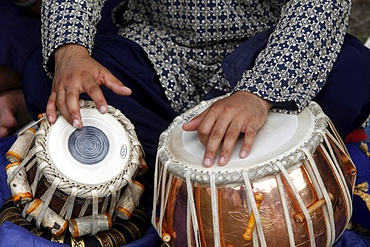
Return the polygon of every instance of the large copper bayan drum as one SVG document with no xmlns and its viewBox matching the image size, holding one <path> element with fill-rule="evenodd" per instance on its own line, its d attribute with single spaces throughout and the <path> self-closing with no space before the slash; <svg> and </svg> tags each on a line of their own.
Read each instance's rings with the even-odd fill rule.
<svg viewBox="0 0 370 247">
<path fill-rule="evenodd" d="M 293 115 L 269 112 L 267 121 L 259 131 L 251 153 L 245 160 L 238 157 L 242 139 L 238 141 L 230 161 L 225 167 L 215 164 L 210 168 L 203 167 L 202 160 L 205 149 L 199 141 L 197 132 L 185 132 L 181 129 L 183 124 L 206 109 L 214 100 L 204 102 L 176 118 L 166 131 L 161 135 L 156 166 L 154 204 L 152 223 L 164 241 L 170 246 L 223 246 L 227 247 L 258 246 L 331 246 L 345 230 L 352 213 L 351 200 L 356 171 L 345 147 L 319 106 L 313 102 L 298 115 Z"/>
<path fill-rule="evenodd" d="M 69 229 L 71 236 L 76 237 L 95 234 L 102 231 L 111 229 L 113 217 L 118 216 L 125 220 L 129 218 L 134 209 L 139 203 L 139 199 L 143 191 L 143 187 L 135 178 L 140 169 L 146 166 L 141 145 L 137 138 L 133 125 L 121 112 L 110 105 L 107 114 L 100 114 L 92 101 L 81 101 L 80 102 L 82 120 L 84 124 L 83 128 L 77 129 L 70 125 L 63 117 L 59 116 L 54 124 L 50 125 L 43 114 L 39 121 L 19 134 L 17 139 L 6 155 L 10 163 L 6 168 L 8 183 L 12 193 L 14 202 L 23 208 L 23 216 L 30 221 L 35 222 L 37 227 L 47 229 L 55 236 L 59 236 Z"/>
</svg>

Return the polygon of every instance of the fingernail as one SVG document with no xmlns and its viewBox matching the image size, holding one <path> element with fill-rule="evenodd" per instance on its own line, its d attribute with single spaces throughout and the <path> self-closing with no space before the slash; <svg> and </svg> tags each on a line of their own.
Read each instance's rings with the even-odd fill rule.
<svg viewBox="0 0 370 247">
<path fill-rule="evenodd" d="M 104 105 L 100 107 L 99 111 L 101 114 L 105 114 L 108 110 L 108 107 L 105 105 Z"/>
<path fill-rule="evenodd" d="M 53 116 L 51 115 L 48 116 L 48 121 L 51 122 L 53 121 Z"/>
<path fill-rule="evenodd" d="M 131 93 L 133 91 L 131 89 L 125 86 L 124 89 L 127 93 Z"/>
<path fill-rule="evenodd" d="M 221 156 L 218 161 L 219 166 L 220 165 L 224 165 L 225 163 L 225 158 L 222 156 Z"/>
<path fill-rule="evenodd" d="M 244 150 L 242 150 L 240 154 L 241 159 L 242 158 L 246 158 L 248 156 L 248 152 Z"/>
<path fill-rule="evenodd" d="M 204 166 L 206 167 L 210 167 L 211 165 L 211 160 L 209 158 L 205 158 L 203 162 Z"/>
<path fill-rule="evenodd" d="M 73 121 L 73 125 L 75 128 L 79 128 L 80 124 L 79 120 L 78 119 L 74 119 Z"/>
</svg>

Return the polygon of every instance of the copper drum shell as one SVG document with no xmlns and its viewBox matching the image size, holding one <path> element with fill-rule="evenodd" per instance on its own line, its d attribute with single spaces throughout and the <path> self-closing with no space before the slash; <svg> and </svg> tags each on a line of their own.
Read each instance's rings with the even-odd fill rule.
<svg viewBox="0 0 370 247">
<path fill-rule="evenodd" d="M 221 246 L 232 247 L 253 246 L 253 241 L 245 241 L 242 236 L 247 226 L 249 216 L 245 184 L 229 184 L 217 186 L 221 241 Z M 290 246 L 288 241 L 289 235 L 277 185 L 275 177 L 268 177 L 252 183 L 253 193 L 263 193 L 264 198 L 259 211 L 267 246 Z M 187 195 L 186 181 L 174 175 L 172 182 L 172 190 L 169 196 L 163 223 L 166 227 L 166 231 L 172 236 L 171 246 L 195 246 L 194 238 L 190 245 L 187 244 L 187 226 L 186 222 L 187 214 Z M 345 228 L 350 216 L 348 215 L 344 197 L 346 196 L 337 181 L 320 148 L 312 155 L 326 187 L 333 196 L 332 206 L 334 214 L 336 233 L 335 240 Z M 200 229 L 202 247 L 209 247 L 214 246 L 211 197 L 209 185 L 204 184 L 195 184 L 193 193 L 195 201 L 197 218 Z M 312 205 L 319 200 L 318 196 L 305 167 L 302 165 L 288 172 L 306 206 Z M 295 222 L 294 215 L 301 210 L 293 193 L 286 193 L 286 198 L 289 210 L 296 246 L 310 246 L 306 222 L 301 223 Z M 327 231 L 322 208 L 311 214 L 314 230 L 316 246 L 325 246 L 327 241 Z M 352 191 L 355 176 L 347 171 L 347 167 L 353 165 L 348 161 L 341 159 L 342 154 L 340 150 L 335 150 L 337 156 L 347 180 L 349 190 Z M 291 190 L 282 177 L 283 186 L 287 192 Z"/>
<path fill-rule="evenodd" d="M 337 240 L 344 231 L 351 217 L 352 211 L 351 198 L 356 177 L 356 170 L 343 143 L 338 139 L 333 128 L 317 131 L 309 137 L 309 141 L 303 141 L 309 148 L 301 146 L 281 159 L 271 161 L 262 166 L 238 161 L 245 171 L 241 171 L 243 175 L 261 171 L 262 176 L 247 181 L 245 177 L 235 179 L 231 175 L 238 174 L 239 170 L 232 171 L 227 176 L 232 178 L 228 181 L 223 181 L 213 169 L 203 169 L 196 158 L 189 158 L 192 154 L 181 151 L 187 148 L 180 141 L 182 133 L 179 127 L 184 121 L 179 118 L 161 135 L 158 155 L 156 183 L 157 191 L 155 195 L 156 203 L 154 209 L 157 216 L 152 218 L 152 223 L 156 228 L 160 236 L 165 234 L 168 246 L 185 247 L 231 247 L 264 246 L 260 241 L 262 235 L 267 246 L 276 246 L 281 247 L 292 246 L 327 246 Z M 282 160 L 293 164 L 285 166 L 286 177 L 276 163 Z M 316 103 L 313 107 L 321 119 L 312 121 L 316 124 L 325 118 Z M 264 199 L 259 203 L 250 199 L 254 195 L 261 195 Z M 189 117 L 196 115 L 192 110 L 182 116 L 187 122 Z M 250 206 L 257 205 L 258 215 L 258 220 L 253 223 L 255 210 Z M 252 234 L 248 240 L 244 234 L 249 230 Z M 266 166 L 272 170 L 267 173 L 262 172 Z M 173 146 L 181 146 L 179 151 L 174 151 Z M 194 160 L 194 164 L 183 163 L 190 160 Z M 296 158 L 296 153 L 303 153 L 300 158 Z M 303 213 L 311 217 L 306 220 Z M 322 182 L 324 189 L 317 185 Z M 211 181 L 211 175 L 217 179 Z M 303 132 L 311 132 L 303 128 Z M 310 241 L 310 232 L 313 237 Z M 212 214 L 217 210 L 217 215 Z M 170 144 L 166 146 L 168 139 Z"/>
</svg>

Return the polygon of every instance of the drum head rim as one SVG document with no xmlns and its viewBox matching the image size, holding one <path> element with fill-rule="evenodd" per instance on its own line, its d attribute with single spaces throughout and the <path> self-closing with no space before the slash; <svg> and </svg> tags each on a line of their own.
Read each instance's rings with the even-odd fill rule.
<svg viewBox="0 0 370 247">
<path fill-rule="evenodd" d="M 210 174 L 216 174 L 216 180 L 218 184 L 233 182 L 239 182 L 243 180 L 242 172 L 246 170 L 246 169 L 240 167 L 235 169 L 227 165 L 223 167 L 220 167 L 216 165 L 210 168 L 206 168 L 199 164 L 195 167 L 190 165 L 185 165 L 191 163 L 185 163 L 194 161 L 194 158 L 188 158 L 192 155 L 182 150 L 181 158 L 178 151 L 174 153 L 173 148 L 169 142 L 178 127 L 196 115 L 194 112 L 210 104 L 208 103 L 220 99 L 218 98 L 214 99 L 214 100 L 203 102 L 196 107 L 189 110 L 175 119 L 173 122 L 161 136 L 158 154 L 160 163 L 168 165 L 168 170 L 178 176 L 184 178 L 186 173 L 190 173 L 190 176 L 193 181 L 201 183 L 208 183 Z M 299 161 L 304 159 L 304 154 L 301 152 L 297 152 L 293 149 L 291 150 L 286 150 L 274 158 L 270 158 L 265 160 L 261 160 L 254 164 L 252 168 L 248 169 L 248 172 L 252 181 L 265 176 L 275 175 L 279 171 L 273 163 L 277 161 L 284 163 L 288 167 L 294 165 L 291 160 Z M 310 119 L 311 123 L 308 124 L 311 129 L 306 131 L 302 140 L 297 142 L 294 146 L 296 148 L 307 147 L 310 151 L 315 150 L 322 138 L 317 132 L 325 131 L 326 125 L 326 120 L 323 127 L 322 121 L 318 121 L 316 116 L 321 114 L 320 119 L 324 116 L 321 109 L 314 101 L 310 106 L 304 109 L 300 114 L 303 114 Z M 176 136 L 177 140 L 177 144 L 179 144 L 178 140 L 179 136 Z M 252 159 L 250 162 L 254 162 Z"/>
<path fill-rule="evenodd" d="M 120 158 L 115 158 L 114 162 L 118 159 L 118 162 L 109 168 L 111 169 L 119 167 L 119 169 L 115 171 L 115 175 L 110 174 L 110 178 L 104 178 L 105 182 L 99 181 L 89 178 L 88 183 L 82 183 L 70 177 L 71 174 L 67 176 L 55 165 L 53 160 L 50 156 L 47 143 L 51 143 L 49 130 L 53 128 L 54 125 L 45 124 L 40 126 L 40 130 L 46 133 L 42 138 L 38 137 L 39 141 L 34 144 L 40 146 L 43 148 L 42 149 L 37 156 L 38 165 L 46 161 L 46 166 L 43 170 L 43 174 L 47 180 L 52 183 L 56 177 L 61 180 L 57 188 L 68 194 L 70 193 L 72 188 L 78 188 L 78 197 L 83 198 L 89 198 L 92 194 L 88 192 L 92 190 L 98 190 L 98 197 L 104 197 L 111 194 L 112 186 L 117 191 L 124 187 L 127 183 L 127 179 L 132 177 L 135 173 L 138 167 L 137 162 L 133 163 L 137 158 L 137 152 L 133 151 L 133 145 L 138 145 L 138 141 L 135 133 L 131 133 L 135 130 L 132 126 L 127 127 L 126 125 L 132 125 L 130 121 L 118 110 L 110 106 L 109 107 L 109 112 L 103 115 L 96 110 L 95 105 L 89 101 L 82 101 L 85 105 L 81 104 L 81 111 L 84 123 L 85 126 L 90 124 L 85 122 L 87 116 L 91 117 L 90 113 L 95 112 L 92 116 L 96 116 L 96 112 L 105 118 L 111 119 L 108 122 L 117 128 L 118 125 L 122 129 L 118 132 L 121 134 L 116 136 L 120 144 L 124 144 L 126 148 L 124 152 L 122 152 L 122 146 L 118 151 Z M 67 123 L 66 128 L 72 128 L 67 131 L 73 131 L 74 128 Z M 104 161 L 94 166 L 101 166 L 101 169 L 105 160 Z M 59 116 L 58 119 L 65 121 L 63 117 Z M 44 160 L 39 157 L 45 156 Z M 118 119 L 111 120 L 116 117 Z"/>
</svg>

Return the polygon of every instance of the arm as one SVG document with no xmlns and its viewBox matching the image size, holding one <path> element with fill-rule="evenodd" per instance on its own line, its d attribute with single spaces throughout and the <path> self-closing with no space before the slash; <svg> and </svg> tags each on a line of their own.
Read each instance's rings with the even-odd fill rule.
<svg viewBox="0 0 370 247">
<path fill-rule="evenodd" d="M 260 53 L 255 62 L 255 66 L 250 70 L 245 71 L 241 79 L 234 90 L 237 91 L 241 90 L 251 92 L 273 103 L 276 108 L 283 108 L 289 105 L 294 107 L 289 110 L 299 111 L 306 106 L 308 102 L 314 98 L 324 85 L 336 59 L 341 49 L 348 24 L 350 5 L 350 0 L 323 0 L 313 1 L 307 0 L 303 1 L 293 0 L 287 3 L 282 10 L 281 17 L 276 28 L 270 37 L 266 48 Z"/>
<path fill-rule="evenodd" d="M 56 122 L 56 111 L 59 110 L 66 120 L 76 128 L 81 128 L 83 125 L 81 118 L 79 104 L 79 95 L 86 92 L 96 104 L 98 110 L 102 113 L 106 113 L 108 109 L 106 100 L 100 88 L 103 85 L 120 95 L 128 95 L 132 92 L 126 87 L 104 67 L 90 56 L 93 44 L 93 40 L 96 33 L 96 24 L 100 17 L 100 10 L 104 1 L 85 1 L 82 6 L 74 1 L 60 1 L 53 2 L 47 0 L 43 9 L 43 23 L 42 27 L 43 33 L 43 48 L 44 66 L 50 75 L 54 72 L 52 91 L 46 107 L 46 114 L 50 123 Z M 89 9 L 93 10 L 90 12 L 86 11 Z"/>
<path fill-rule="evenodd" d="M 85 47 L 89 52 L 91 54 L 94 38 L 96 34 L 96 25 L 101 17 L 101 11 L 105 0 L 89 0 L 85 1 L 55 0 L 43 0 L 42 13 L 42 37 L 43 49 L 44 69 L 51 75 L 54 71 L 54 59 L 53 52 L 60 46 L 66 44 L 78 44 Z"/>
<path fill-rule="evenodd" d="M 272 107 L 299 112 L 319 91 L 324 85 L 343 43 L 348 21 L 350 4 L 348 0 L 327 1 L 323 0 L 314 1 L 306 0 L 291 0 L 282 9 L 281 18 L 276 28 L 270 37 L 266 48 L 259 54 L 252 69 L 246 70 L 231 95 L 215 103 L 204 112 L 183 126 L 184 130 L 197 130 L 201 141 L 206 148 L 203 163 L 206 167 L 212 166 L 215 161 L 219 147 L 222 146 L 220 155 L 216 163 L 223 166 L 228 162 L 237 139 L 240 133 L 244 133 L 243 144 L 239 152 L 241 158 L 247 157 L 250 152 L 257 133 L 267 119 L 268 110 Z"/>
</svg>

